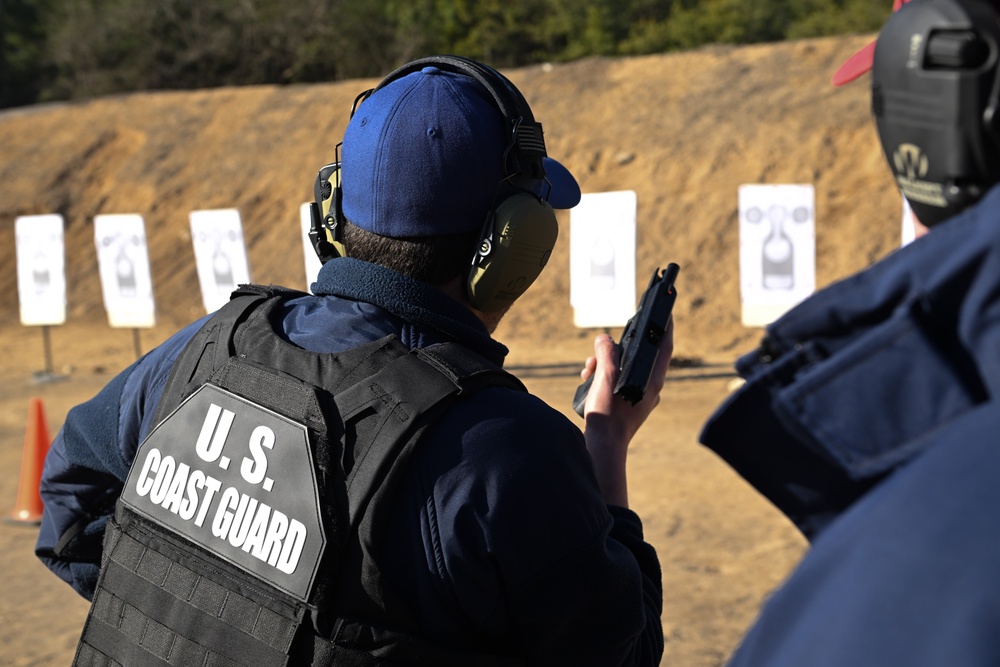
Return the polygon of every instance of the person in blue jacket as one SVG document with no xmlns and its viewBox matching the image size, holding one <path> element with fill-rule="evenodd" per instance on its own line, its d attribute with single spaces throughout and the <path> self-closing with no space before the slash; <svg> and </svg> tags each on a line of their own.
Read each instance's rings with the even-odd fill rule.
<svg viewBox="0 0 1000 667">
<path fill-rule="evenodd" d="M 760 347 L 736 363 L 746 383 L 711 416 L 700 438 L 788 516 L 811 541 L 809 551 L 787 581 L 770 597 L 731 659 L 731 666 L 986 666 L 1000 663 L 1000 454 L 1000 187 L 1000 134 L 998 130 L 1000 7 L 990 0 L 913 0 L 898 4 L 866 57 L 871 68 L 872 108 L 882 146 L 901 191 L 929 232 L 860 273 L 824 288 L 769 326 Z"/>
<path fill-rule="evenodd" d="M 405 628 L 423 642 L 467 652 L 505 656 L 487 664 L 657 665 L 663 652 L 661 575 L 656 551 L 644 540 L 640 518 L 629 509 L 625 468 L 628 443 L 657 404 L 672 350 L 672 326 L 664 338 L 646 397 L 634 406 L 613 396 L 618 348 L 608 335 L 599 335 L 581 376 L 594 379 L 586 404 L 584 431 L 533 395 L 506 387 L 481 388 L 439 417 L 420 439 L 398 484 L 377 551 L 382 573 L 410 609 L 418 627 Z M 516 88 L 496 71 L 473 61 L 444 56 L 416 61 L 393 73 L 356 102 L 335 164 L 325 167 L 318 180 L 314 243 L 324 263 L 311 292 L 287 300 L 278 313 L 278 336 L 296 348 L 319 354 L 347 352 L 390 336 L 412 350 L 453 342 L 500 367 L 508 349 L 490 336 L 504 313 L 540 271 L 556 238 L 554 208 L 572 208 L 580 199 L 579 187 L 569 171 L 545 154 L 541 131 Z M 95 397 L 71 410 L 48 455 L 41 484 L 45 510 L 36 549 L 41 561 L 89 600 L 101 575 L 102 538 L 141 444 L 158 427 L 153 418 L 175 363 L 211 316 L 190 324 L 121 373 Z M 519 240 L 533 267 L 525 269 L 503 254 Z"/>
</svg>

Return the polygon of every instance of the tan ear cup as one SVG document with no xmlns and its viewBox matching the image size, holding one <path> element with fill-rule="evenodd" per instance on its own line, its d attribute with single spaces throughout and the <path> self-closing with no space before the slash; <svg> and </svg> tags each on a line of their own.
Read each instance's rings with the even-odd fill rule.
<svg viewBox="0 0 1000 667">
<path fill-rule="evenodd" d="M 323 263 L 335 257 L 346 257 L 346 251 L 342 243 L 332 230 L 336 228 L 339 232 L 338 218 L 340 214 L 338 200 L 341 195 L 339 164 L 332 164 L 324 167 L 318 175 L 315 190 L 321 220 L 320 241 L 323 245 L 316 249 Z"/>
<path fill-rule="evenodd" d="M 492 238 L 483 238 L 469 275 L 468 293 L 472 307 L 484 312 L 500 311 L 510 306 L 533 283 L 547 263 L 558 236 L 558 227 L 555 212 L 548 203 L 528 194 L 518 194 L 504 200 L 496 210 L 492 226 Z"/>
</svg>

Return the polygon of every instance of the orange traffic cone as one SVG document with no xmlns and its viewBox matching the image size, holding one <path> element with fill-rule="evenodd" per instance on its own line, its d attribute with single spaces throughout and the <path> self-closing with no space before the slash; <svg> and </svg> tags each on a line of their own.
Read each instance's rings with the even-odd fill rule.
<svg viewBox="0 0 1000 667">
<path fill-rule="evenodd" d="M 38 524 L 41 520 L 43 506 L 39 490 L 40 481 L 46 455 L 51 444 L 41 399 L 37 397 L 30 399 L 28 421 L 25 436 L 20 474 L 15 508 L 9 517 L 12 522 L 31 524 Z"/>
</svg>

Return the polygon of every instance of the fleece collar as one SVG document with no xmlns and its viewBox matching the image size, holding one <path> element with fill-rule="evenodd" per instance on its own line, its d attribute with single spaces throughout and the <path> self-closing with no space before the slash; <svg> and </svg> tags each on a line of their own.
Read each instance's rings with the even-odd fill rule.
<svg viewBox="0 0 1000 667">
<path fill-rule="evenodd" d="M 323 265 L 311 290 L 316 296 L 335 296 L 373 304 L 420 328 L 433 329 L 445 337 L 467 346 L 500 366 L 509 349 L 492 338 L 483 323 L 464 306 L 442 292 L 426 283 L 412 279 L 381 266 L 352 258 L 336 258 Z"/>
</svg>

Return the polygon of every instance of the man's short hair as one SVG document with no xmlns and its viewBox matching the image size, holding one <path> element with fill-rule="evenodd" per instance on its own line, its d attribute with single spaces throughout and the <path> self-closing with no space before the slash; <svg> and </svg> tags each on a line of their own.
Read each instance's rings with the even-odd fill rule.
<svg viewBox="0 0 1000 667">
<path fill-rule="evenodd" d="M 343 221 L 343 242 L 349 257 L 380 265 L 433 286 L 440 286 L 459 276 L 463 276 L 469 269 L 478 231 L 447 235 L 404 238 L 397 238 L 379 235 Z"/>
</svg>

